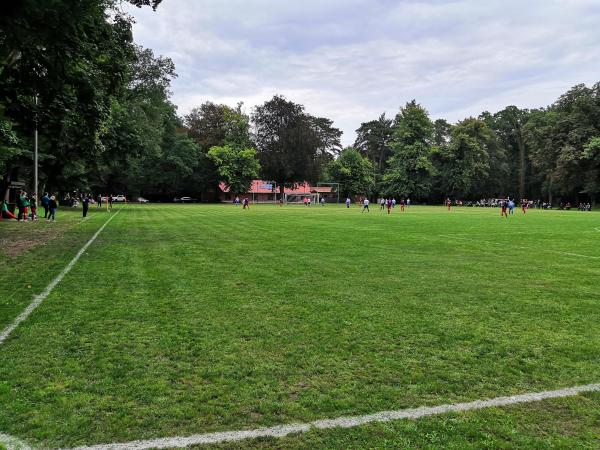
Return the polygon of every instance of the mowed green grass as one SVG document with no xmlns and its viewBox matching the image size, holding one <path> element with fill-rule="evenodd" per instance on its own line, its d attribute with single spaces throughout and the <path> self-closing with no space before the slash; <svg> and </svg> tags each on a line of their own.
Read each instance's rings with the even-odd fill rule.
<svg viewBox="0 0 600 450">
<path fill-rule="evenodd" d="M 418 207 L 388 215 L 375 208 L 362 215 L 357 207 L 252 206 L 248 212 L 232 205 L 131 205 L 122 210 L 41 306 L 0 348 L 0 431 L 50 448 L 258 427 L 561 388 L 600 382 L 600 213 L 531 211 L 502 220 L 497 209 Z M 539 443 L 598 446 L 600 395 L 592 395 L 496 410 L 309 434 L 280 440 L 245 441 L 244 446 L 347 447 L 425 446 L 462 445 L 467 441 L 476 447 L 510 445 L 538 447 Z M 95 211 L 90 220 L 74 226 L 49 244 L 2 262 L 0 280 L 9 300 L 0 302 L 0 328 L 4 328 L 59 271 L 108 216 Z M 562 423 L 574 434 L 562 442 Z M 521 441 L 509 440 L 518 428 Z"/>
</svg>

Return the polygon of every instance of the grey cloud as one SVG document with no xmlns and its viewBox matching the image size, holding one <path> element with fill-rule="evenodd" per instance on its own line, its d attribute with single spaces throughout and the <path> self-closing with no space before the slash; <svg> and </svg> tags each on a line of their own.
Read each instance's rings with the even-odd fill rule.
<svg viewBox="0 0 600 450">
<path fill-rule="evenodd" d="M 597 32 L 600 15 L 599 3 L 591 0 L 534 0 L 526 2 L 512 0 L 402 1 L 344 0 L 289 2 L 270 0 L 223 1 L 165 0 L 156 11 L 131 9 L 137 20 L 134 30 L 136 41 L 174 59 L 180 77 L 173 82 L 174 101 L 183 113 L 207 99 L 233 104 L 242 99 L 248 109 L 278 93 L 304 104 L 310 112 L 332 118 L 344 132 L 344 144 L 352 144 L 355 131 L 362 121 L 370 120 L 386 110 L 392 117 L 400 106 L 413 97 L 427 107 L 433 117 L 445 117 L 453 121 L 488 110 L 493 111 L 510 104 L 526 107 L 545 106 L 571 86 L 581 82 L 591 83 L 600 80 L 600 36 Z"/>
</svg>

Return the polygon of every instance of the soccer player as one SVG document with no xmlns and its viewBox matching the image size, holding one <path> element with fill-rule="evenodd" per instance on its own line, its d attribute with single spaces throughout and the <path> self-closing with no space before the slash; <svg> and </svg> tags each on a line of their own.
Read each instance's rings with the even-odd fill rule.
<svg viewBox="0 0 600 450">
<path fill-rule="evenodd" d="M 87 216 L 89 205 L 89 203 L 90 199 L 88 195 L 84 195 L 82 201 L 82 208 L 83 218 L 85 219 Z"/>
<path fill-rule="evenodd" d="M 507 209 L 508 203 L 506 200 L 502 200 L 501 203 L 501 217 L 503 216 L 507 218 L 508 218 Z"/>
<path fill-rule="evenodd" d="M 447 197 L 446 204 L 449 212 L 451 209 L 451 200 L 448 198 Z"/>
<path fill-rule="evenodd" d="M 400 208 L 401 212 L 404 212 L 405 210 L 405 203 L 404 199 L 401 199 L 400 204 Z"/>
<path fill-rule="evenodd" d="M 386 203 L 386 199 L 385 198 L 381 198 L 380 201 L 380 209 L 382 212 L 385 208 Z"/>
<path fill-rule="evenodd" d="M 349 197 L 347 197 L 345 203 L 346 203 L 346 207 L 349 208 L 350 208 L 351 200 Z"/>
<path fill-rule="evenodd" d="M 323 197 L 322 196 L 320 200 L 321 206 L 325 206 L 325 198 Z"/>
<path fill-rule="evenodd" d="M 369 207 L 369 201 L 366 197 L 363 201 L 363 207 L 361 213 L 364 213 L 365 209 L 368 212 L 370 212 Z"/>
<path fill-rule="evenodd" d="M 525 214 L 527 212 L 528 204 L 527 200 L 525 199 L 524 198 L 521 202 L 522 213 L 523 212 Z"/>
<path fill-rule="evenodd" d="M 243 209 L 249 209 L 249 201 L 247 197 L 245 197 L 243 201 Z"/>
<path fill-rule="evenodd" d="M 389 198 L 387 201 L 387 210 L 388 214 L 391 214 L 392 202 L 391 198 L 390 200 Z"/>
<path fill-rule="evenodd" d="M 514 212 L 515 202 L 509 198 L 508 201 L 508 206 L 509 212 L 511 215 L 515 213 Z"/>
</svg>

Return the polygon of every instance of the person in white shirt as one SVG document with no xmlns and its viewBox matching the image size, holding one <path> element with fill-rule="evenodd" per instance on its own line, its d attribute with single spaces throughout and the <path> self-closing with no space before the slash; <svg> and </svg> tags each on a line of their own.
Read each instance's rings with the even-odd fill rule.
<svg viewBox="0 0 600 450">
<path fill-rule="evenodd" d="M 349 208 L 350 208 L 351 200 L 349 197 L 347 198 L 346 199 L 346 207 Z"/>
<path fill-rule="evenodd" d="M 369 207 L 369 201 L 366 197 L 363 201 L 363 207 L 361 212 L 364 212 L 366 210 L 368 212 L 370 212 Z"/>
</svg>

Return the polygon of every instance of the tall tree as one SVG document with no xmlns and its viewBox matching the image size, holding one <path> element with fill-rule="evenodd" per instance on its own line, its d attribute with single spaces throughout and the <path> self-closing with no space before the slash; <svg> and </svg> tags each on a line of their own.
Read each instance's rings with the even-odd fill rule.
<svg viewBox="0 0 600 450">
<path fill-rule="evenodd" d="M 488 148 L 493 145 L 496 137 L 483 121 L 477 119 L 469 118 L 460 122 L 453 127 L 449 144 L 442 149 L 444 163 L 441 174 L 443 179 L 442 184 L 446 195 L 454 196 L 460 198 L 472 198 L 482 195 L 485 191 L 485 186 L 490 174 L 490 159 Z"/>
<path fill-rule="evenodd" d="M 487 120 L 486 124 L 496 132 L 508 155 L 514 158 L 512 168 L 516 175 L 517 187 L 516 192 L 519 198 L 524 198 L 529 196 L 528 176 L 530 172 L 528 156 L 524 133 L 524 127 L 528 120 L 530 113 L 528 110 L 519 108 L 515 106 L 509 106 L 493 115 L 492 120 Z"/>
<path fill-rule="evenodd" d="M 98 137 L 103 121 L 108 117 L 113 98 L 120 95 L 124 87 L 133 50 L 131 31 L 131 19 L 119 12 L 116 0 L 57 1 L 51 0 L 40 2 L 25 0 L 6 4 L 0 17 L 0 104 L 5 106 L 5 119 L 18 126 L 21 149 L 31 148 L 31 137 L 36 115 L 40 132 L 40 150 L 49 156 L 41 160 L 41 174 L 52 187 L 66 187 L 77 182 L 87 162 L 101 147 Z M 22 157 L 28 153 L 16 152 L 15 157 L 5 162 L 3 178 L 10 176 L 9 172 L 26 162 Z M 139 6 L 146 4 L 155 7 L 160 1 L 139 0 L 134 2 Z M 35 96 L 39 97 L 39 106 L 35 107 Z"/>
<path fill-rule="evenodd" d="M 586 163 L 586 168 L 584 178 L 584 192 L 590 195 L 593 204 L 595 205 L 600 194 L 600 133 L 599 136 L 591 139 L 585 147 L 584 152 L 581 157 Z"/>
<path fill-rule="evenodd" d="M 318 119 L 306 113 L 303 106 L 287 100 L 283 96 L 275 95 L 272 99 L 255 108 L 252 117 L 254 128 L 254 140 L 256 144 L 261 164 L 261 172 L 264 178 L 278 183 L 282 195 L 286 186 L 290 186 L 303 181 L 316 181 L 320 174 L 321 165 L 320 157 L 328 153 L 334 152 L 339 146 L 339 137 L 342 133 L 333 127 L 331 121 L 324 119 Z"/>
<path fill-rule="evenodd" d="M 250 133 L 249 117 L 242 110 L 242 102 L 234 108 L 227 105 L 210 102 L 205 102 L 185 116 L 184 123 L 191 137 L 199 144 L 201 151 L 198 169 L 200 176 L 200 188 L 214 197 L 217 190 L 220 177 L 218 169 L 213 160 L 207 156 L 209 151 L 212 147 L 220 147 L 230 145 L 236 148 L 245 148 L 254 147 Z"/>
<path fill-rule="evenodd" d="M 392 124 L 394 120 L 386 118 L 385 113 L 382 113 L 378 119 L 362 123 L 360 127 L 356 130 L 356 138 L 354 147 L 370 160 L 373 166 L 379 174 L 383 174 L 387 159 L 392 155 L 392 151 L 390 147 L 390 142 L 393 132 Z"/>
<path fill-rule="evenodd" d="M 431 161 L 432 147 L 434 136 L 434 126 L 426 110 L 414 100 L 404 106 L 395 118 L 394 131 L 390 146 L 394 154 L 388 161 L 388 167 L 383 178 L 384 190 L 387 195 L 397 195 L 424 198 L 429 195 L 432 185 L 432 179 L 435 173 L 435 169 Z"/>
</svg>

